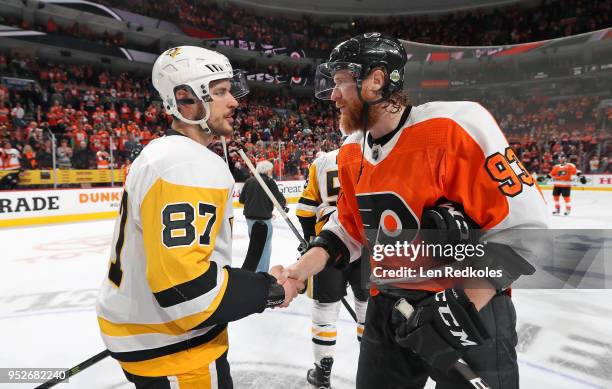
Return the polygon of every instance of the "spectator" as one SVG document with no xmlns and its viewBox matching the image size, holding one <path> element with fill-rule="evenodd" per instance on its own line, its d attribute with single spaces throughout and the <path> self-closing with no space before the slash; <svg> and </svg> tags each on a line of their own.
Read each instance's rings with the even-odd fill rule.
<svg viewBox="0 0 612 389">
<path fill-rule="evenodd" d="M 18 101 L 15 106 L 11 111 L 11 115 L 13 122 L 14 127 L 16 128 L 20 128 L 24 126 L 25 125 L 24 118 L 25 112 L 20 103 Z"/>
<path fill-rule="evenodd" d="M 608 174 L 612 173 L 612 163 L 608 162 L 611 160 L 607 157 L 603 157 L 601 160 L 601 172 L 604 174 Z"/>
<path fill-rule="evenodd" d="M 90 153 L 87 149 L 87 145 L 85 141 L 82 141 L 76 145 L 74 149 L 73 162 L 73 167 L 76 169 L 90 169 L 89 159 Z"/>
<path fill-rule="evenodd" d="M 244 184 L 239 198 L 239 202 L 244 205 L 244 213 L 247 223 L 249 234 L 255 221 L 260 220 L 264 222 L 268 228 L 268 232 L 265 245 L 256 271 L 268 272 L 270 261 L 273 228 L 271 220 L 272 218 L 273 204 L 259 184 L 255 177 L 250 177 Z M 279 190 L 277 185 L 271 178 L 273 167 L 272 163 L 268 161 L 262 161 L 257 164 L 256 170 L 260 175 L 281 206 L 285 207 L 286 203 L 286 199 Z"/>
<path fill-rule="evenodd" d="M 57 161 L 59 169 L 70 169 L 72 166 L 72 160 L 73 152 L 72 148 L 68 144 L 68 140 L 62 138 L 61 144 L 57 149 Z"/>
<path fill-rule="evenodd" d="M 17 149 L 13 148 L 10 142 L 6 141 L 3 145 L 3 148 L 1 157 L 3 161 L 2 165 L 4 170 L 17 170 L 21 169 L 21 155 Z"/>
<path fill-rule="evenodd" d="M 600 160 L 598 156 L 597 155 L 593 155 L 590 160 L 589 163 L 589 172 L 592 174 L 597 174 L 601 171 L 599 171 L 600 165 Z"/>
<path fill-rule="evenodd" d="M 27 170 L 30 169 L 37 169 L 38 163 L 37 165 L 36 154 L 32 148 L 29 144 L 24 146 L 22 156 L 21 162 L 22 168 Z"/>
<path fill-rule="evenodd" d="M 0 125 L 5 125 L 9 123 L 9 117 L 11 113 L 11 110 L 9 109 L 10 105 L 7 101 L 6 103 L 0 104 Z"/>
<path fill-rule="evenodd" d="M 45 140 L 41 150 L 37 151 L 37 159 L 38 165 L 40 169 L 53 169 L 52 145 L 50 140 Z"/>
<path fill-rule="evenodd" d="M 104 150 L 100 150 L 96 152 L 97 168 L 103 170 L 110 169 L 110 154 L 108 153 Z"/>
</svg>

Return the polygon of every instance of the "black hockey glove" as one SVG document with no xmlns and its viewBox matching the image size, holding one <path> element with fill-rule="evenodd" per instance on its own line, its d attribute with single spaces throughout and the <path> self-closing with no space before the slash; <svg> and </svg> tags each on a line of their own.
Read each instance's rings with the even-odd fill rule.
<svg viewBox="0 0 612 389">
<path fill-rule="evenodd" d="M 579 181 L 580 179 L 581 184 L 585 184 L 587 183 L 587 179 L 584 175 L 580 175 Z"/>
<path fill-rule="evenodd" d="M 479 317 L 476 308 L 462 289 L 449 289 L 442 291 L 418 304 L 408 320 L 402 314 L 398 309 L 394 309 L 392 316 L 392 325 L 395 330 L 395 339 L 400 346 L 412 349 L 416 353 L 434 369 L 447 373 L 457 360 L 461 352 L 467 348 L 482 344 L 489 338 L 489 334 Z"/>
<path fill-rule="evenodd" d="M 420 235 L 423 240 L 426 244 L 434 244 L 438 245 L 453 244 L 464 244 L 473 242 L 477 242 L 480 235 L 480 226 L 466 215 L 461 205 L 450 202 L 444 202 L 434 207 L 425 209 L 422 216 Z M 439 260 L 444 258 L 435 258 Z"/>
</svg>

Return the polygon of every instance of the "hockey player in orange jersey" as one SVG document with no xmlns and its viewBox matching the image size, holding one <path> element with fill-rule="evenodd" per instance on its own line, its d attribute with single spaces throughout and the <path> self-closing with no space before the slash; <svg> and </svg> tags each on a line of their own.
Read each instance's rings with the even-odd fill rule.
<svg viewBox="0 0 612 389">
<path fill-rule="evenodd" d="M 553 215 L 560 215 L 560 196 L 563 196 L 566 208 L 564 215 L 567 216 L 571 213 L 571 188 L 573 179 L 575 175 L 580 177 L 581 183 L 586 183 L 586 179 L 573 163 L 568 163 L 565 155 L 559 155 L 559 164 L 555 165 L 551 171 L 549 176 L 553 179 L 553 197 L 555 206 L 555 210 L 553 211 Z"/>
<path fill-rule="evenodd" d="M 285 276 L 303 280 L 329 266 L 343 267 L 359 259 L 363 246 L 373 252 L 382 245 L 419 242 L 419 228 L 436 226 L 438 233 L 461 237 L 477 231 L 487 242 L 483 257 L 473 266 L 489 266 L 500 271 L 499 275 L 463 279 L 394 277 L 374 272 L 383 262 L 370 254 L 371 284 L 364 334 L 361 343 L 356 389 L 408 389 L 423 388 L 429 376 L 436 381 L 438 389 L 463 388 L 470 385 L 460 379 L 454 366 L 460 357 L 494 389 L 517 389 L 519 384 L 515 346 L 517 342 L 515 311 L 507 288 L 518 276 L 532 274 L 535 270 L 529 261 L 536 258 L 535 250 L 520 239 L 509 239 L 516 228 L 547 228 L 548 220 L 544 199 L 535 181 L 509 146 L 494 118 L 479 104 L 471 102 L 434 102 L 412 107 L 403 91 L 404 68 L 408 58 L 400 41 L 377 33 L 366 33 L 342 42 L 332 52 L 328 61 L 318 66 L 315 78 L 315 96 L 332 100 L 340 111 L 340 125 L 349 135 L 338 155 L 339 178 L 342 190 L 337 203 L 337 210 L 300 260 L 284 269 Z M 408 270 L 425 269 L 436 265 L 430 258 L 419 256 L 403 263 Z M 416 310 L 408 321 L 393 307 L 404 300 Z M 393 270 L 395 258 L 391 257 L 388 267 Z"/>
</svg>

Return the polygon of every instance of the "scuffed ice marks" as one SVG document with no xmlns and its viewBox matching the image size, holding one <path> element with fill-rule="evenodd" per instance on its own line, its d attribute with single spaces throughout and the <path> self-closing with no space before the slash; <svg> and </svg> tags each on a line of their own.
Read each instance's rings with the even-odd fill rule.
<svg viewBox="0 0 612 389">
<path fill-rule="evenodd" d="M 283 363 L 257 362 L 240 362 L 230 361 L 232 375 L 235 388 L 240 389 L 312 389 L 312 386 L 306 382 L 306 371 L 311 366 L 301 366 Z M 339 376 L 335 371 L 332 374 L 332 387 L 335 389 L 355 389 L 355 380 Z"/>
</svg>

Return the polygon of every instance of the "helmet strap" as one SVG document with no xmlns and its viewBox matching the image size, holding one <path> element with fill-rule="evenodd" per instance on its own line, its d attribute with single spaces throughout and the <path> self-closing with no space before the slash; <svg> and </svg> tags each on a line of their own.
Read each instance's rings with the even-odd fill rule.
<svg viewBox="0 0 612 389">
<path fill-rule="evenodd" d="M 358 184 L 361 177 L 363 169 L 363 161 L 365 150 L 367 129 L 369 113 L 370 105 L 373 104 L 364 100 L 361 93 L 362 87 L 362 80 L 358 78 L 356 86 L 359 98 L 363 105 L 362 112 L 362 125 L 363 137 L 362 150 L 362 154 L 360 162 L 360 167 L 357 182 Z"/>
<path fill-rule="evenodd" d="M 360 100 L 363 104 L 364 108 L 369 105 L 375 105 L 383 102 L 388 100 L 388 98 L 387 93 L 383 92 L 383 96 L 379 99 L 374 101 L 368 101 L 364 100 L 364 99 L 361 92 L 362 90 L 362 78 L 357 78 L 356 83 L 357 93 Z"/>
<path fill-rule="evenodd" d="M 357 93 L 359 98 L 363 105 L 362 116 L 362 124 L 363 136 L 362 153 L 359 174 L 358 173 L 357 183 L 358 183 L 362 173 L 363 167 L 363 159 L 365 151 L 366 140 L 369 112 L 370 107 L 388 100 L 389 95 L 388 97 L 387 93 L 383 92 L 383 96 L 379 99 L 374 101 L 366 101 L 363 97 L 361 92 L 362 90 L 362 78 L 357 78 L 356 83 Z"/>
<path fill-rule="evenodd" d="M 202 129 L 206 135 L 210 135 L 212 134 L 212 130 L 209 127 L 207 122 L 202 122 L 199 124 Z"/>
<path fill-rule="evenodd" d="M 224 157 L 226 163 L 229 167 L 229 162 L 227 146 L 226 140 L 224 135 L 219 135 L 222 145 L 223 149 Z"/>
</svg>

